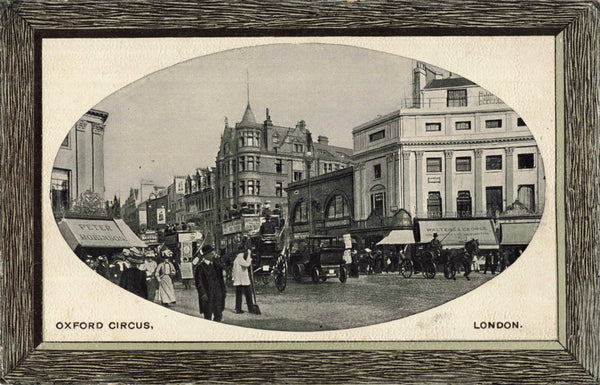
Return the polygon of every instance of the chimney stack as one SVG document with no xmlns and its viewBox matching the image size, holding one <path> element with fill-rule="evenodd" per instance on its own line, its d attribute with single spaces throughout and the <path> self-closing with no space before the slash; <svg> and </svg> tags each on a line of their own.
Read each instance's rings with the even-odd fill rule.
<svg viewBox="0 0 600 385">
<path fill-rule="evenodd" d="M 329 141 L 328 142 L 328 137 L 321 135 L 319 135 L 318 138 L 318 142 L 319 144 L 328 145 Z"/>
<path fill-rule="evenodd" d="M 412 94 L 413 101 L 412 106 L 415 108 L 421 108 L 421 91 L 425 86 L 427 82 L 426 77 L 426 69 L 424 63 L 418 61 L 414 69 L 413 78 L 413 87 Z"/>
</svg>

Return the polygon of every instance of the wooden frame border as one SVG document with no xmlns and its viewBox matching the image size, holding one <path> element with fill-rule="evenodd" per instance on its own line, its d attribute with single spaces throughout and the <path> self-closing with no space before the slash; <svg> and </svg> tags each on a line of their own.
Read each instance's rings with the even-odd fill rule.
<svg viewBox="0 0 600 385">
<path fill-rule="evenodd" d="M 600 378 L 600 235 L 598 231 L 600 215 L 600 145 L 600 3 L 596 0 L 477 1 L 469 0 L 309 1 L 305 0 L 226 2 L 216 0 L 56 1 L 19 0 L 0 2 L 0 114 L 1 188 L 0 309 L 1 377 L 10 382 L 185 382 L 198 381 L 219 382 L 242 381 L 258 383 L 404 382 L 419 383 L 545 383 L 560 382 L 593 383 Z M 40 141 L 40 67 L 41 39 L 45 37 L 127 36 L 262 36 L 271 35 L 510 35 L 539 34 L 559 36 L 564 40 L 564 95 L 564 99 L 566 259 L 566 345 L 563 350 L 327 351 L 57 351 L 36 349 L 41 341 L 40 289 L 41 265 L 41 204 L 36 199 L 41 180 Z"/>
</svg>

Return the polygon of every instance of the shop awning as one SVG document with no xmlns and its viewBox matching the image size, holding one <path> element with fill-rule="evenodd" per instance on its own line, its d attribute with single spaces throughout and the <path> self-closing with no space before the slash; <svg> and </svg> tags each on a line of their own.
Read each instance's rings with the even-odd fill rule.
<svg viewBox="0 0 600 385">
<path fill-rule="evenodd" d="M 433 234 L 437 233 L 443 248 L 457 248 L 464 247 L 465 243 L 473 239 L 478 239 L 480 249 L 497 249 L 499 246 L 492 221 L 489 219 L 453 220 L 419 220 L 420 238 L 421 243 L 430 242 L 433 238 Z"/>
<path fill-rule="evenodd" d="M 501 224 L 501 245 L 526 245 L 530 243 L 533 236 L 538 227 L 539 223 L 537 222 L 529 222 L 525 223 L 507 223 Z"/>
<path fill-rule="evenodd" d="M 387 236 L 377 243 L 377 245 L 398 245 L 413 244 L 415 243 L 414 234 L 412 230 L 392 230 Z"/>
<path fill-rule="evenodd" d="M 63 219 L 58 225 L 63 236 L 72 250 L 78 246 L 92 248 L 115 248 L 138 247 L 147 247 L 147 245 L 137 237 L 133 231 L 121 219 L 109 220 L 83 219 Z"/>
</svg>

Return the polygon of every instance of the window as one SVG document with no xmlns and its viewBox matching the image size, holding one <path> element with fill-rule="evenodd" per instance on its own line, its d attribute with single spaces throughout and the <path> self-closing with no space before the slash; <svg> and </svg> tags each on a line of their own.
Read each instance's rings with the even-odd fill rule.
<svg viewBox="0 0 600 385">
<path fill-rule="evenodd" d="M 463 107 L 467 106 L 467 89 L 462 89 L 458 90 L 447 90 L 447 107 Z"/>
<path fill-rule="evenodd" d="M 372 142 L 386 138 L 385 137 L 385 130 L 382 130 L 378 131 L 369 135 L 369 141 Z"/>
<path fill-rule="evenodd" d="M 345 200 L 342 195 L 337 195 L 333 198 L 332 198 L 326 211 L 326 215 L 327 219 L 332 219 L 348 217 L 349 215 L 349 211 L 348 206 Z"/>
<path fill-rule="evenodd" d="M 535 204 L 534 185 L 520 185 L 518 188 L 518 201 L 524 205 L 530 212 L 535 212 Z"/>
<path fill-rule="evenodd" d="M 385 201 L 385 192 L 380 192 L 382 193 L 376 193 L 371 196 L 371 211 L 375 213 L 377 215 L 382 216 L 384 215 Z"/>
<path fill-rule="evenodd" d="M 381 178 L 381 164 L 378 164 L 374 165 L 374 178 L 376 179 Z"/>
<path fill-rule="evenodd" d="M 275 187 L 275 195 L 278 197 L 282 197 L 283 195 L 283 183 L 281 182 L 276 182 Z"/>
<path fill-rule="evenodd" d="M 223 150 L 224 148 L 224 153 L 226 154 L 230 152 L 230 146 L 229 142 L 225 142 L 227 143 L 224 143 Z"/>
<path fill-rule="evenodd" d="M 518 154 L 518 169 L 532 169 L 535 167 L 534 162 L 534 154 L 532 153 L 529 153 L 525 154 Z"/>
<path fill-rule="evenodd" d="M 457 157 L 455 161 L 456 167 L 456 171 L 459 172 L 470 172 L 471 170 L 471 157 Z"/>
<path fill-rule="evenodd" d="M 300 171 L 294 171 L 293 176 L 293 182 L 302 180 L 303 173 Z"/>
<path fill-rule="evenodd" d="M 426 123 L 425 128 L 426 132 L 432 132 L 441 131 L 441 123 Z"/>
<path fill-rule="evenodd" d="M 457 121 L 455 124 L 455 129 L 458 130 L 471 130 L 471 122 L 469 121 Z"/>
<path fill-rule="evenodd" d="M 442 170 L 442 159 L 440 158 L 427 158 L 426 161 L 426 168 L 427 172 L 441 172 Z"/>
<path fill-rule="evenodd" d="M 249 131 L 243 131 L 242 133 L 241 131 L 238 141 L 240 147 L 259 147 L 260 145 L 260 134 Z"/>
<path fill-rule="evenodd" d="M 502 170 L 502 156 L 500 155 L 489 155 L 491 156 L 486 156 L 486 170 Z"/>
<path fill-rule="evenodd" d="M 255 182 L 255 195 L 260 195 L 260 182 L 261 181 L 257 180 Z"/>
<path fill-rule="evenodd" d="M 489 129 L 497 128 L 501 128 L 502 126 L 502 120 L 500 119 L 495 119 L 491 120 L 486 120 L 485 123 L 485 127 Z"/>
<path fill-rule="evenodd" d="M 247 191 L 248 195 L 254 195 L 255 193 L 255 188 L 254 181 L 252 180 L 248 180 L 247 183 Z"/>
<path fill-rule="evenodd" d="M 517 118 L 517 126 L 520 127 L 526 126 L 526 125 L 523 119 L 521 118 Z"/>
<path fill-rule="evenodd" d="M 61 145 L 61 147 L 71 148 L 70 147 L 70 133 L 68 133 L 64 139 Z"/>
<path fill-rule="evenodd" d="M 276 173 L 283 173 L 283 160 L 281 159 L 276 159 L 275 162 L 275 169 Z"/>
<path fill-rule="evenodd" d="M 327 173 L 327 163 L 324 163 L 323 166 L 323 173 Z"/>
<path fill-rule="evenodd" d="M 252 156 L 248 156 L 247 159 L 247 170 L 250 171 L 255 171 L 255 164 L 254 157 Z"/>
<path fill-rule="evenodd" d="M 305 201 L 300 201 L 302 202 L 297 203 L 295 207 L 293 217 L 294 223 L 308 222 L 308 218 L 307 205 Z"/>
<path fill-rule="evenodd" d="M 503 202 L 502 187 L 486 187 L 486 210 L 488 216 L 496 216 L 502 211 L 503 207 Z"/>
<path fill-rule="evenodd" d="M 301 153 L 305 150 L 303 150 L 303 145 L 301 144 L 296 143 L 295 145 L 294 143 L 294 152 Z"/>
<path fill-rule="evenodd" d="M 429 192 L 427 202 L 427 210 L 429 218 L 442 218 L 442 209 L 441 192 Z"/>
<path fill-rule="evenodd" d="M 243 181 L 240 181 L 240 185 L 239 189 L 240 195 L 244 195 L 246 194 L 245 185 L 245 181 L 241 180 Z"/>
<path fill-rule="evenodd" d="M 276 133 L 272 138 L 273 144 L 278 144 L 279 142 L 279 137 Z"/>
<path fill-rule="evenodd" d="M 51 178 L 51 192 L 52 206 L 53 210 L 67 210 L 70 205 L 70 191 L 69 187 L 70 183 L 70 173 L 68 170 L 54 169 L 53 168 Z"/>
<path fill-rule="evenodd" d="M 246 167 L 245 162 L 245 158 L 246 157 L 242 156 L 240 157 L 239 158 L 239 170 L 240 172 L 245 171 Z"/>
<path fill-rule="evenodd" d="M 457 217 L 472 217 L 472 202 L 470 194 L 470 191 L 458 191 L 457 202 Z"/>
</svg>

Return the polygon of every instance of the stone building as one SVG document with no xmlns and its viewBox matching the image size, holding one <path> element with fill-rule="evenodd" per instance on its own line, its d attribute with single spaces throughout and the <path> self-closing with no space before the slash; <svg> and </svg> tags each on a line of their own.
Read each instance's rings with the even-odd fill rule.
<svg viewBox="0 0 600 385">
<path fill-rule="evenodd" d="M 372 215 L 390 217 L 403 208 L 415 218 L 497 217 L 517 201 L 533 216 L 539 216 L 543 210 L 545 197 L 545 181 L 542 159 L 534 138 L 523 120 L 508 106 L 492 94 L 466 79 L 458 77 L 426 79 L 426 68 L 420 64 L 415 69 L 415 84 L 422 88 L 414 91 L 418 98 L 403 108 L 353 128 L 355 171 L 355 219 L 365 221 Z"/>
<path fill-rule="evenodd" d="M 290 210 L 290 227 L 293 238 L 303 238 L 313 234 L 323 234 L 339 236 L 350 232 L 353 222 L 354 200 L 354 185 L 353 181 L 354 173 L 352 166 L 336 171 L 305 180 L 290 183 L 286 189 L 288 200 L 288 206 Z"/>
<path fill-rule="evenodd" d="M 202 231 L 206 233 L 214 234 L 217 228 L 215 204 L 215 173 L 214 168 L 198 168 L 193 176 L 188 175 L 185 182 L 184 209 L 184 218 L 183 222 L 193 224 Z"/>
<path fill-rule="evenodd" d="M 104 201 L 105 188 L 104 183 L 104 134 L 105 124 L 109 114 L 102 111 L 91 109 L 79 119 L 69 132 L 62 142 L 54 163 L 51 176 L 51 194 L 52 206 L 55 216 L 62 216 L 71 206 L 72 201 L 76 199 L 84 192 L 91 191 L 100 195 Z"/>
<path fill-rule="evenodd" d="M 260 222 L 250 216 L 260 217 L 267 207 L 272 214 L 283 215 L 287 210 L 287 200 L 285 189 L 290 182 L 305 180 L 309 175 L 316 176 L 343 168 L 351 163 L 351 149 L 329 145 L 328 137 L 320 136 L 314 143 L 305 122 L 300 120 L 295 127 L 274 126 L 267 108 L 265 121 L 258 124 L 249 102 L 241 120 L 232 128 L 226 121 L 216 161 L 216 197 L 217 221 L 222 224 L 222 234 L 226 241 L 220 245 L 223 249 L 228 243 L 233 243 L 243 233 L 253 232 Z M 241 223 L 228 224 L 228 221 L 238 221 L 243 215 L 248 226 Z"/>
</svg>

